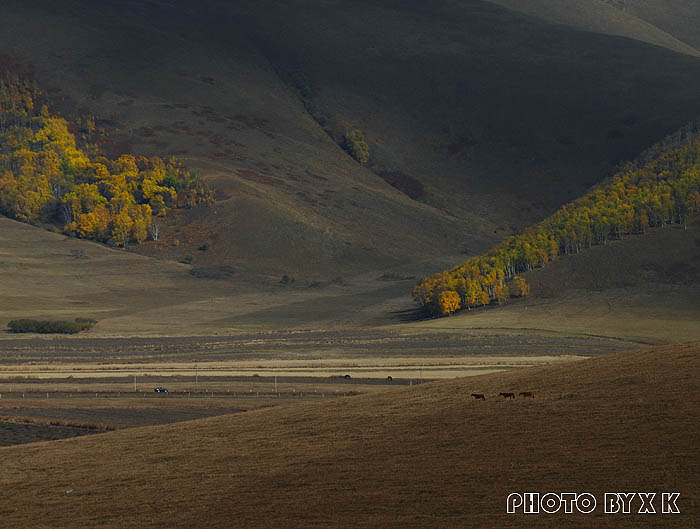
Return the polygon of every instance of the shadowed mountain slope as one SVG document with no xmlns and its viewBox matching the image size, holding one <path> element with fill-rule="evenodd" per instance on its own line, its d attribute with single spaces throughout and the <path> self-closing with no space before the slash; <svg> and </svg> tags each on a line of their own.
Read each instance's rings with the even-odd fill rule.
<svg viewBox="0 0 700 529">
<path fill-rule="evenodd" d="M 635 16 L 652 24 L 671 35 L 696 49 L 700 49 L 700 35 L 698 31 L 700 24 L 700 6 L 695 0 L 602 0 L 624 12 Z"/>
<path fill-rule="evenodd" d="M 259 43 L 277 66 L 298 84 L 312 114 L 338 142 L 347 128 L 358 127 L 366 132 L 370 146 L 370 167 L 380 174 L 401 172 L 418 179 L 425 186 L 423 200 L 461 216 L 474 214 L 507 222 L 528 217 L 527 208 L 540 207 L 528 213 L 532 218 L 561 201 L 576 196 L 607 173 L 615 162 L 638 155 L 640 145 L 650 143 L 670 122 L 651 124 L 649 119 L 673 119 L 669 104 L 685 91 L 685 111 L 695 112 L 694 93 L 676 76 L 697 75 L 698 60 L 640 42 L 553 25 L 483 2 L 441 2 L 428 8 L 412 2 L 378 4 L 330 2 L 321 11 L 308 4 L 266 2 L 265 14 L 250 10 L 261 30 Z M 659 83 L 657 66 L 670 73 L 666 58 L 680 67 L 671 76 L 679 81 Z M 686 113 L 683 122 L 694 118 Z"/>
<path fill-rule="evenodd" d="M 0 50 L 32 70 L 61 110 L 70 116 L 95 115 L 113 140 L 104 149 L 151 154 L 177 154 L 218 190 L 216 207 L 191 212 L 185 221 L 191 228 L 163 235 L 169 249 L 141 248 L 150 253 L 178 259 L 211 238 L 211 251 L 195 257 L 204 264 L 228 264 L 242 270 L 329 278 L 459 252 L 475 254 L 513 230 L 537 220 L 603 177 L 621 160 L 629 159 L 700 112 L 695 86 L 700 82 L 700 59 L 643 42 L 554 24 L 483 1 L 440 2 L 427 8 L 420 2 L 277 2 L 272 0 L 232 3 L 209 0 L 196 4 L 159 1 L 102 2 L 98 7 L 74 0 L 62 3 L 7 1 L 0 8 L 7 29 L 0 38 Z M 344 133 L 352 127 L 364 131 L 370 147 L 370 163 L 362 167 L 341 149 Z"/>
<path fill-rule="evenodd" d="M 430 384 L 383 394 L 284 407 L 161 427 L 136 429 L 64 441 L 0 449 L 4 492 L 2 526 L 63 527 L 192 527 L 206 522 L 207 527 L 422 527 L 426 528 L 483 527 L 691 527 L 699 514 L 700 504 L 695 494 L 699 463 L 696 442 L 700 346 L 696 343 L 620 354 L 567 364 Z M 505 515 L 506 497 L 512 492 L 561 491 L 592 492 L 599 500 L 598 511 L 589 515 Z M 680 492 L 678 516 L 626 516 L 602 514 L 602 493 L 617 490 L 632 491 Z M 536 398 L 507 401 L 497 397 L 500 391 L 533 391 Z M 468 396 L 472 392 L 486 393 L 486 401 L 475 401 Z"/>
<path fill-rule="evenodd" d="M 537 17 L 550 22 L 563 24 L 594 32 L 625 37 L 660 46 L 682 53 L 698 56 L 700 53 L 696 47 L 697 40 L 683 41 L 666 23 L 658 27 L 653 23 L 661 21 L 659 17 L 646 18 L 642 15 L 645 11 L 634 9 L 628 10 L 625 5 L 634 3 L 612 0 L 531 0 L 524 2 L 513 0 L 489 0 L 496 4 Z M 657 12 L 667 11 L 669 2 L 659 2 Z M 689 3 L 675 7 L 677 15 L 686 11 Z M 671 30 L 668 34 L 664 29 Z"/>
</svg>

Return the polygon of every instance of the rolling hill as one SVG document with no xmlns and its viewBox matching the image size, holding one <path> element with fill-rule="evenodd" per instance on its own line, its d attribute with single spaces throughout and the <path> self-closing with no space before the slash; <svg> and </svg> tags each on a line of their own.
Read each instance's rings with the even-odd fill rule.
<svg viewBox="0 0 700 529">
<path fill-rule="evenodd" d="M 57 319 L 91 318 L 99 322 L 89 335 L 113 337 L 138 336 L 178 336 L 234 334 L 244 330 L 275 330 L 293 328 L 321 328 L 358 327 L 373 319 L 385 320 L 396 303 L 410 305 L 410 283 L 406 281 L 378 281 L 376 274 L 365 275 L 346 283 L 296 281 L 287 285 L 281 284 L 278 277 L 262 280 L 251 274 L 243 274 L 223 268 L 189 265 L 150 258 L 53 233 L 0 216 L 0 270 L 4 279 L 0 284 L 0 296 L 4 301 L 0 311 L 0 328 L 4 330 L 9 320 L 20 318 Z M 0 340 L 13 336 L 1 332 Z"/>
<path fill-rule="evenodd" d="M 3 527 L 193 527 L 400 527 L 692 527 L 699 516 L 700 504 L 695 494 L 700 462 L 696 447 L 699 343 L 622 353 L 568 364 L 435 383 L 375 395 L 271 409 L 153 428 L 140 428 L 69 440 L 0 449 Z M 600 499 L 598 511 L 589 515 L 506 515 L 508 493 L 560 491 L 590 492 Z M 602 515 L 602 493 L 617 491 L 680 492 L 679 515 Z M 497 397 L 500 391 L 533 391 L 536 398 L 507 401 Z M 475 401 L 468 396 L 474 391 L 486 394 L 486 401 Z"/>
<path fill-rule="evenodd" d="M 619 0 L 596 0 L 574 1 L 533 0 L 526 2 L 519 2 L 515 0 L 490 0 L 494 3 L 550 22 L 563 24 L 598 33 L 621 36 L 667 48 L 682 53 L 698 56 L 696 28 L 692 25 L 698 11 L 692 2 L 674 2 L 672 6 L 667 2 L 639 2 Z M 674 19 L 682 24 L 668 24 L 667 19 Z"/>
<path fill-rule="evenodd" d="M 646 235 L 633 236 L 566 257 L 524 275 L 532 288 L 531 297 L 477 310 L 468 311 L 448 317 L 407 324 L 412 328 L 425 332 L 430 330 L 444 332 L 552 332 L 568 334 L 602 336 L 648 343 L 665 343 L 697 340 L 700 336 L 698 321 L 700 287 L 695 267 L 698 257 L 698 226 L 695 222 L 686 229 L 670 228 L 653 230 Z"/>
<path fill-rule="evenodd" d="M 150 154 L 176 154 L 218 190 L 216 206 L 192 211 L 163 238 L 182 245 L 171 249 L 140 248 L 150 255 L 178 259 L 210 238 L 213 249 L 197 258 L 205 265 L 229 265 L 245 272 L 327 279 L 464 252 L 473 256 L 516 229 L 538 220 L 609 174 L 616 163 L 629 158 L 700 113 L 694 88 L 700 80 L 700 64 L 689 39 L 638 15 L 593 2 L 581 4 L 575 25 L 550 4 L 538 2 L 538 13 L 524 13 L 485 1 L 440 2 L 429 8 L 418 2 L 245 2 L 231 3 L 208 0 L 193 6 L 186 2 L 153 0 L 91 4 L 70 0 L 57 9 L 53 2 L 8 0 L 0 8 L 7 29 L 0 38 L 0 53 L 30 70 L 67 117 L 94 115 L 110 139 L 103 149 Z M 352 127 L 365 131 L 371 156 L 366 167 L 356 162 L 341 149 L 345 132 Z"/>
<path fill-rule="evenodd" d="M 697 31 L 698 23 L 700 19 L 700 6 L 692 0 L 671 0 L 663 2 L 658 2 L 651 0 L 602 0 L 624 12 L 645 20 L 697 49 L 700 45 L 700 36 Z"/>
</svg>

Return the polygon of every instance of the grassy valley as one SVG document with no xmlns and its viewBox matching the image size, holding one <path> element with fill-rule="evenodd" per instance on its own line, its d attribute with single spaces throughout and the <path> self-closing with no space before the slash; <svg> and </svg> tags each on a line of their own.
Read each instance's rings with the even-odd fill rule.
<svg viewBox="0 0 700 529">
<path fill-rule="evenodd" d="M 0 220 L 0 528 L 115 527 L 448 527 L 692 527 L 697 519 L 698 359 L 700 355 L 700 243 L 697 127 L 667 138 L 700 116 L 700 10 L 689 0 L 464 0 L 417 1 L 141 0 L 92 2 L 6 0 L 0 3 L 0 72 L 20 72 L 33 99 L 20 105 L 6 74 L 0 90 L 0 208 Z M 681 492 L 677 516 L 589 515 L 507 515 L 505 498 L 512 492 L 572 491 L 602 494 L 611 491 Z"/>
</svg>

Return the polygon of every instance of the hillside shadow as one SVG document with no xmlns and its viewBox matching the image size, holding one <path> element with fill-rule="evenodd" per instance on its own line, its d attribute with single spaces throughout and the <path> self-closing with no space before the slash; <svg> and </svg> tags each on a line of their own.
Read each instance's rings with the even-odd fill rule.
<svg viewBox="0 0 700 529">
<path fill-rule="evenodd" d="M 424 313 L 420 308 L 411 308 L 413 309 L 408 309 L 390 312 L 390 317 L 394 320 L 401 323 L 409 323 L 422 321 L 432 319 Z"/>
</svg>

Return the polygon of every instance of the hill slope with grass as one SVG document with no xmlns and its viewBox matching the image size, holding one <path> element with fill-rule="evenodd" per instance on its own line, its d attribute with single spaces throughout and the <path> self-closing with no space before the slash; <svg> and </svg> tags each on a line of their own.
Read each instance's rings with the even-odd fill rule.
<svg viewBox="0 0 700 529">
<path fill-rule="evenodd" d="M 687 32 L 676 33 L 673 26 L 662 23 L 662 18 L 657 16 L 644 16 L 650 13 L 646 10 L 630 8 L 629 4 L 635 3 L 622 0 L 531 0 L 527 2 L 520 2 L 516 0 L 489 0 L 494 3 L 550 22 L 568 25 L 588 31 L 610 35 L 615 35 L 645 42 L 698 57 L 697 40 L 684 41 L 683 37 Z M 690 1 L 683 5 L 679 2 L 669 8 L 669 2 L 658 1 L 652 13 L 658 14 L 667 11 L 671 12 L 670 16 L 682 17 L 691 5 Z M 653 5 L 654 1 L 645 3 Z"/>
<path fill-rule="evenodd" d="M 700 230 L 695 222 L 685 230 L 680 227 L 658 228 L 645 235 L 633 236 L 557 260 L 540 269 L 523 274 L 531 287 L 531 294 L 527 298 L 510 300 L 504 304 L 464 311 L 453 316 L 412 323 L 407 326 L 425 332 L 431 331 L 473 333 L 513 333 L 532 332 L 602 336 L 645 343 L 667 343 L 700 339 L 698 316 L 700 309 L 700 285 L 696 263 L 700 257 Z"/>
<path fill-rule="evenodd" d="M 495 301 L 501 304 L 510 297 L 526 297 L 531 292 L 526 280 L 517 274 L 544 267 L 550 262 L 589 250 L 594 245 L 606 246 L 609 240 L 622 240 L 626 236 L 644 234 L 651 228 L 658 228 L 676 224 L 686 229 L 688 223 L 700 210 L 700 139 L 698 135 L 698 123 L 694 122 L 650 149 L 636 160 L 627 164 L 612 178 L 593 188 L 582 197 L 560 208 L 555 214 L 507 239 L 484 255 L 469 260 L 453 269 L 422 279 L 414 289 L 415 298 L 426 313 L 433 315 L 446 315 L 465 309 Z"/>
<path fill-rule="evenodd" d="M 107 135 L 102 148 L 110 154 L 126 151 L 152 156 L 177 155 L 217 191 L 215 205 L 185 212 L 164 231 L 162 245 L 146 245 L 138 251 L 178 260 L 191 253 L 203 265 L 227 265 L 243 271 L 327 279 L 462 251 L 474 255 L 520 227 L 538 220 L 609 174 L 616 164 L 635 155 L 700 112 L 694 87 L 700 82 L 700 61 L 674 41 L 659 46 L 660 33 L 646 27 L 638 31 L 657 37 L 620 38 L 621 30 L 586 31 L 561 24 L 557 16 L 539 18 L 476 0 L 425 7 L 423 3 L 309 2 L 224 2 L 209 0 L 196 4 L 151 0 L 101 3 L 99 7 L 72 0 L 58 8 L 46 0 L 31 3 L 9 0 L 0 7 L 7 29 L 0 38 L 0 53 L 31 71 L 66 117 L 92 116 Z M 370 151 L 366 165 L 345 153 L 345 135 L 360 129 Z M 209 241 L 208 252 L 195 251 Z"/>
<path fill-rule="evenodd" d="M 5 496 L 2 509 L 4 526 L 61 527 L 192 527 L 206 522 L 207 527 L 395 527 L 451 528 L 456 527 L 691 527 L 700 510 L 695 488 L 700 465 L 696 443 L 700 346 L 696 343 L 624 353 L 566 364 L 429 384 L 381 394 L 282 407 L 167 426 L 127 430 L 71 440 L 0 449 L 1 481 Z M 678 516 L 603 515 L 599 510 L 589 515 L 522 516 L 505 514 L 506 498 L 511 492 L 560 491 L 592 492 L 597 498 L 610 491 L 680 492 Z M 535 398 L 506 401 L 497 396 L 501 392 L 534 391 Z M 485 393 L 486 401 L 474 401 L 471 392 Z"/>
<path fill-rule="evenodd" d="M 416 277 L 462 259 L 461 255 L 399 268 L 386 274 L 366 273 L 341 282 L 311 282 L 299 280 L 285 285 L 276 278 L 267 281 L 229 269 L 151 259 L 58 234 L 0 217 L 0 270 L 5 281 L 0 282 L 0 298 L 7 301 L 0 308 L 0 331 L 13 319 L 59 320 L 92 319 L 99 321 L 88 333 L 90 338 L 189 336 L 208 336 L 300 329 L 349 330 L 378 327 L 392 335 L 405 335 L 409 342 L 414 334 L 455 333 L 465 336 L 507 333 L 576 336 L 591 334 L 648 343 L 700 340 L 700 292 L 695 273 L 700 236 L 694 223 L 686 230 L 669 227 L 652 231 L 648 235 L 628 238 L 563 259 L 526 276 L 533 293 L 523 301 L 434 320 L 413 322 L 416 316 L 410 291 Z M 0 340 L 18 337 L 0 332 Z M 435 336 L 429 339 L 438 344 L 442 338 Z"/>
<path fill-rule="evenodd" d="M 601 0 L 611 5 L 626 13 L 648 22 L 678 39 L 698 49 L 700 48 L 700 35 L 697 30 L 700 19 L 700 5 L 692 0 Z"/>
<path fill-rule="evenodd" d="M 321 328 L 356 327 L 366 325 L 368 321 L 386 322 L 397 305 L 410 307 L 410 280 L 380 281 L 377 274 L 367 274 L 347 282 L 312 282 L 301 280 L 284 284 L 276 277 L 268 280 L 222 267 L 188 264 L 150 258 L 59 234 L 0 217 L 0 298 L 6 301 L 0 307 L 0 331 L 5 330 L 9 322 L 16 319 L 56 320 L 95 319 L 99 323 L 88 333 L 94 337 L 228 335 L 246 331 Z M 0 339 L 14 336 L 0 332 Z"/>
</svg>

